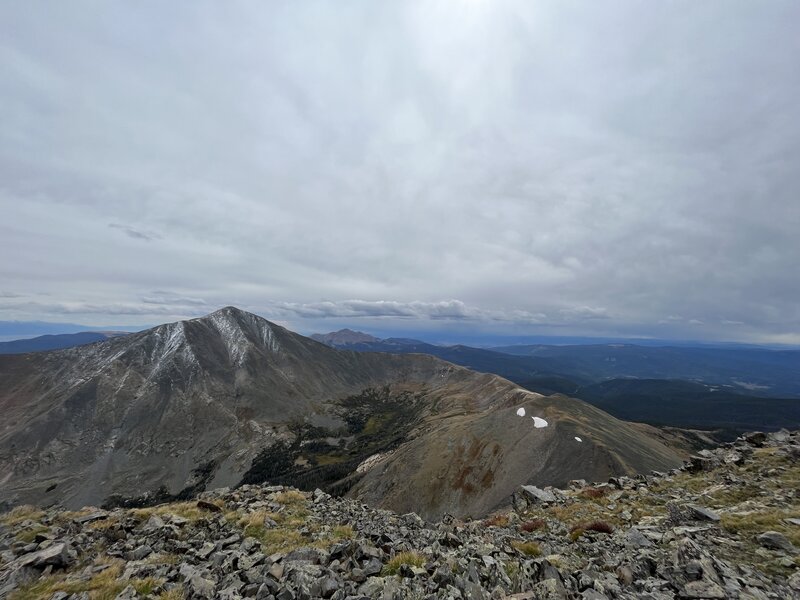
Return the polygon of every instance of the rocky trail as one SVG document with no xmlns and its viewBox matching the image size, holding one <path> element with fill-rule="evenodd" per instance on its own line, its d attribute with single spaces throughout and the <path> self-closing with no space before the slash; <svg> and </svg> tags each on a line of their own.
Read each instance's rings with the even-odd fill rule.
<svg viewBox="0 0 800 600">
<path fill-rule="evenodd" d="M 523 487 L 514 495 L 512 506 L 480 520 L 447 518 L 432 524 L 412 513 L 401 515 L 316 491 L 312 494 L 281 486 L 251 485 L 208 492 L 191 501 L 134 509 L 64 511 L 22 506 L 0 516 L 0 598 L 64 600 L 108 599 L 249 598 L 287 600 L 320 598 L 347 599 L 495 599 L 504 598 L 559 599 L 800 598 L 800 431 L 766 434 L 753 432 L 723 447 L 698 453 L 683 467 L 667 473 L 615 478 L 598 485 L 575 480 L 567 489 Z"/>
</svg>

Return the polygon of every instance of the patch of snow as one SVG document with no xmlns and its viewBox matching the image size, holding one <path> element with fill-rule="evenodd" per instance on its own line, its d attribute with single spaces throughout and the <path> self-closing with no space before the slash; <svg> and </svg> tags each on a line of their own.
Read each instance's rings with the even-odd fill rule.
<svg viewBox="0 0 800 600">
<path fill-rule="evenodd" d="M 762 385 L 745 381 L 733 380 L 734 384 L 750 391 L 754 391 L 765 390 L 771 387 L 767 385 Z"/>
<path fill-rule="evenodd" d="M 524 407 L 520 407 L 516 412 L 517 415 L 521 417 L 524 417 L 526 414 L 526 412 Z"/>
<path fill-rule="evenodd" d="M 385 458 L 392 454 L 392 451 L 385 453 L 378 453 L 371 456 L 366 459 L 356 467 L 356 473 L 365 473 L 371 469 L 379 463 Z"/>
<path fill-rule="evenodd" d="M 549 424 L 546 420 L 539 417 L 534 416 L 532 418 L 534 422 L 534 427 L 537 428 L 544 428 L 548 426 Z"/>
</svg>

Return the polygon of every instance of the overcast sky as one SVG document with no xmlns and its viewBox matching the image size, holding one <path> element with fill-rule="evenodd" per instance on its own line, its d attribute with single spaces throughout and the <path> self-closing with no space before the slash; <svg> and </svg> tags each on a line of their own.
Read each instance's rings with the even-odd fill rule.
<svg viewBox="0 0 800 600">
<path fill-rule="evenodd" d="M 4 2 L 0 13 L 0 320 L 37 319 L 98 325 L 155 323 L 203 314 L 231 303 L 305 332 L 340 328 L 395 329 L 642 336 L 800 343 L 800 4 L 794 1 L 550 2 L 471 0 L 404 2 Z"/>
</svg>

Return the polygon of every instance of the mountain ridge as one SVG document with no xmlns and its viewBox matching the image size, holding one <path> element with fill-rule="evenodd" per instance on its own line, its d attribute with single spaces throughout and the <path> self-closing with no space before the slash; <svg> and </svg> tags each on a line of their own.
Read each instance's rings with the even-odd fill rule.
<svg viewBox="0 0 800 600">
<path fill-rule="evenodd" d="M 334 487 L 374 505 L 401 507 L 412 501 L 423 515 L 481 513 L 504 501 L 519 482 L 547 484 L 579 477 L 600 477 L 669 467 L 679 463 L 682 453 L 659 442 L 656 432 L 647 433 L 570 397 L 543 397 L 494 375 L 480 374 L 427 355 L 357 352 L 330 348 L 245 311 L 227 307 L 200 318 L 161 325 L 145 331 L 91 345 L 44 353 L 0 356 L 0 373 L 6 384 L 0 391 L 0 405 L 7 422 L 0 434 L 0 501 L 48 503 L 56 499 L 69 506 L 118 501 L 139 496 L 144 503 L 189 495 L 208 487 L 240 484 L 245 476 Z M 550 421 L 547 429 L 536 429 L 529 417 L 537 415 Z M 525 419 L 515 413 L 523 406 L 530 412 Z M 431 476 L 438 482 L 439 492 L 432 493 Z M 355 470 L 368 460 L 372 469 Z"/>
</svg>

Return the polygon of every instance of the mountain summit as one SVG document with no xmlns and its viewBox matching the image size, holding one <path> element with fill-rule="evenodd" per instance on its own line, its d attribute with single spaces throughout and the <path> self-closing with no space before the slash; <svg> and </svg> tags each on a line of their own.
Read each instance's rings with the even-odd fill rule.
<svg viewBox="0 0 800 600">
<path fill-rule="evenodd" d="M 380 339 L 365 333 L 344 328 L 338 331 L 325 334 L 312 334 L 310 338 L 333 347 L 340 347 L 354 344 L 378 342 L 381 341 Z"/>
<path fill-rule="evenodd" d="M 519 483 L 562 484 L 574 478 L 602 479 L 612 475 L 670 468 L 680 463 L 680 454 L 658 440 L 654 430 L 624 423 L 576 399 L 530 393 L 499 377 L 477 373 L 426 355 L 366 353 L 332 349 L 232 306 L 200 318 L 166 324 L 145 331 L 91 345 L 46 353 L 0 356 L 0 411 L 5 416 L 0 438 L 0 502 L 51 504 L 78 507 L 88 504 L 140 504 L 185 497 L 208 488 L 266 481 L 346 493 L 372 504 L 434 517 L 445 513 L 480 515 L 505 502 Z"/>
</svg>

